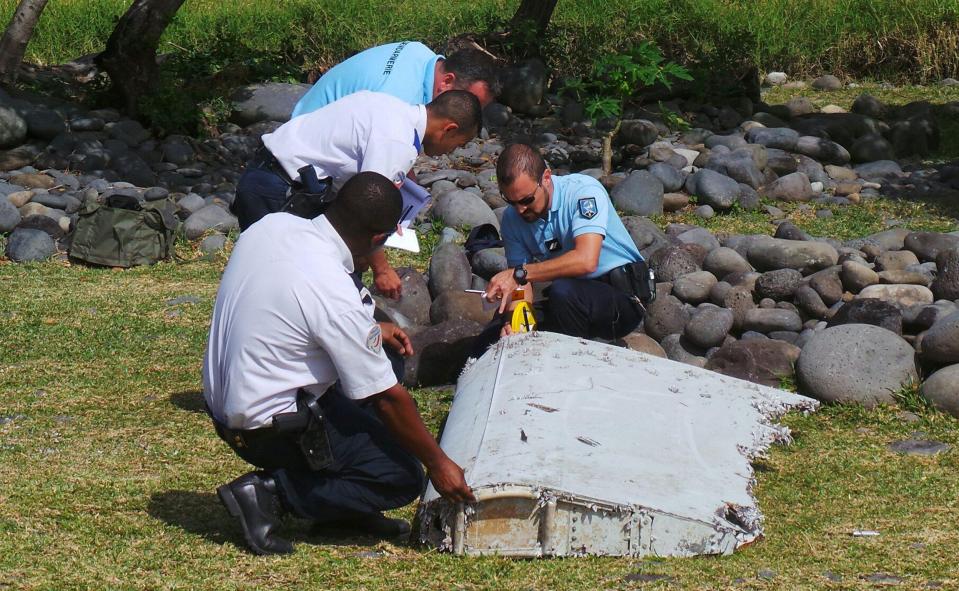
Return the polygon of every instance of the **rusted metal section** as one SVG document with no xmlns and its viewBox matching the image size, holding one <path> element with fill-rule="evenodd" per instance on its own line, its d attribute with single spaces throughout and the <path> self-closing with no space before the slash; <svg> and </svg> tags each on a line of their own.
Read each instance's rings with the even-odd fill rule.
<svg viewBox="0 0 959 591">
<path fill-rule="evenodd" d="M 444 501 L 429 486 L 419 509 L 420 541 L 457 554 L 529 557 L 585 555 L 686 556 L 729 553 L 761 536 L 761 516 L 752 495 L 753 473 L 750 461 L 764 453 L 773 442 L 789 443 L 789 430 L 772 422 L 788 410 L 814 411 L 818 404 L 811 399 L 636 352 L 550 333 L 543 332 L 509 336 L 463 372 L 440 445 L 463 468 L 479 502 L 455 507 Z"/>
</svg>

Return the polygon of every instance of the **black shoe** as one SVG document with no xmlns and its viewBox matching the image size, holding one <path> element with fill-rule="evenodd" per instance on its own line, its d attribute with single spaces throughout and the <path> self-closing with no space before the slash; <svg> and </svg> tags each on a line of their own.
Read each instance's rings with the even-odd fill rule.
<svg viewBox="0 0 959 591">
<path fill-rule="evenodd" d="M 336 530 L 347 531 L 371 535 L 386 539 L 398 538 L 410 534 L 410 524 L 405 520 L 401 519 L 389 518 L 378 512 L 369 514 L 358 515 L 336 521 L 317 524 L 316 529 L 321 531 L 326 530 Z"/>
<path fill-rule="evenodd" d="M 231 516 L 238 518 L 242 527 L 247 544 L 254 553 L 259 555 L 276 554 L 288 554 L 294 552 L 292 543 L 273 534 L 278 529 L 282 511 L 275 481 L 261 472 L 251 472 L 217 488 L 217 494 Z"/>
</svg>

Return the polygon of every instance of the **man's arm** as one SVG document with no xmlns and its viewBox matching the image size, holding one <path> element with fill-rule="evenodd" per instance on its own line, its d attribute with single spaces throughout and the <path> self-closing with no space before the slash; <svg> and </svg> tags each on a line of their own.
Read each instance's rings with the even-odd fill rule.
<svg viewBox="0 0 959 591">
<path fill-rule="evenodd" d="M 443 497 L 452 502 L 476 501 L 474 495 L 466 482 L 463 469 L 454 462 L 446 455 L 426 428 L 407 390 L 399 383 L 392 387 L 369 398 L 378 416 L 392 435 L 406 449 L 415 455 L 427 468 L 429 477 L 435 488 Z"/>
<path fill-rule="evenodd" d="M 575 237 L 573 249 L 555 258 L 540 262 L 526 264 L 527 280 L 531 282 L 546 281 L 567 277 L 579 277 L 587 275 L 596 270 L 604 236 L 596 233 L 586 233 Z M 486 296 L 489 301 L 501 300 L 500 312 L 504 311 L 506 304 L 505 295 L 510 293 L 518 287 L 513 277 L 514 268 L 508 268 L 492 277 L 486 289 Z"/>
<path fill-rule="evenodd" d="M 398 275 L 388 261 L 383 249 L 379 249 L 371 254 L 368 258 L 374 277 L 374 284 L 379 292 L 391 299 L 399 299 L 402 293 L 402 282 Z"/>
</svg>

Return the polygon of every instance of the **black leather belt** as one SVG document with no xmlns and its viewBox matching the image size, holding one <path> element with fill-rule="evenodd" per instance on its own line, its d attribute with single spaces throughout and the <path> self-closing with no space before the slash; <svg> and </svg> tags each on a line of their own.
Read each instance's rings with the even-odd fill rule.
<svg viewBox="0 0 959 591">
<path fill-rule="evenodd" d="M 259 168 L 272 172 L 281 178 L 286 184 L 293 186 L 293 181 L 279 162 L 266 146 L 261 146 L 247 166 Z"/>
<path fill-rule="evenodd" d="M 297 411 L 281 413 L 272 416 L 272 425 L 251 429 L 234 429 L 219 421 L 212 413 L 207 405 L 205 405 L 206 411 L 214 423 L 218 435 L 224 440 L 239 448 L 248 447 L 254 442 L 266 438 L 276 437 L 281 434 L 297 433 L 307 428 L 311 415 L 322 419 L 320 407 L 322 397 L 316 397 L 302 389 L 298 391 L 297 404 Z"/>
</svg>

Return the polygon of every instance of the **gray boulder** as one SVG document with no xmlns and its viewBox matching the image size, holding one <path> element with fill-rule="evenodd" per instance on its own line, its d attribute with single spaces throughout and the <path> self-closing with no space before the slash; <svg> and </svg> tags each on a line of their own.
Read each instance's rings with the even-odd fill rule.
<svg viewBox="0 0 959 591">
<path fill-rule="evenodd" d="M 485 325 L 489 322 L 493 314 L 492 310 L 484 310 L 483 299 L 477 294 L 460 291 L 444 291 L 432 303 L 429 309 L 430 322 L 437 325 L 450 320 L 461 319 L 474 321 Z"/>
<path fill-rule="evenodd" d="M 826 402 L 849 403 L 859 403 L 872 408 L 878 404 L 895 402 L 893 394 L 903 386 L 918 379 L 913 350 L 909 343 L 890 331 L 875 326 L 859 324 L 848 324 L 828 328 L 811 336 L 803 348 L 797 364 L 797 375 L 802 393 Z"/>
<path fill-rule="evenodd" d="M 841 306 L 830 320 L 828 326 L 836 326 L 846 324 L 865 324 L 877 326 L 899 335 L 903 333 L 903 316 L 899 307 L 890 302 L 877 299 L 862 299 L 846 303 Z"/>
<path fill-rule="evenodd" d="M 855 99 L 851 107 L 851 112 L 869 117 L 875 119 L 881 119 L 886 115 L 887 108 L 880 100 L 866 93 L 863 93 Z"/>
<path fill-rule="evenodd" d="M 662 183 L 664 191 L 669 192 L 673 192 L 678 190 L 683 186 L 685 179 L 682 172 L 670 165 L 662 162 L 655 162 L 646 169 L 657 178 Z"/>
<path fill-rule="evenodd" d="M 691 182 L 694 188 L 692 192 L 700 198 L 700 203 L 709 205 L 717 210 L 724 211 L 729 209 L 735 204 L 740 193 L 739 183 L 734 179 L 714 171 L 703 169 L 691 176 Z"/>
<path fill-rule="evenodd" d="M 795 130 L 786 127 L 772 128 L 766 128 L 756 127 L 747 132 L 746 138 L 750 143 L 759 144 L 771 148 L 782 150 L 789 152 L 794 151 L 800 136 Z"/>
<path fill-rule="evenodd" d="M 699 264 L 689 251 L 678 247 L 669 246 L 656 251 L 648 260 L 649 266 L 654 271 L 658 281 L 671 282 L 686 274 L 701 270 Z"/>
<path fill-rule="evenodd" d="M 27 125 L 28 135 L 42 140 L 49 141 L 66 131 L 66 125 L 62 116 L 55 111 L 41 106 L 37 106 L 24 113 L 23 117 Z"/>
<path fill-rule="evenodd" d="M 107 129 L 111 138 L 121 141 L 130 147 L 135 147 L 150 139 L 151 135 L 149 131 L 142 126 L 138 121 L 131 119 L 124 119 L 107 125 Z"/>
<path fill-rule="evenodd" d="M 542 101 L 548 81 L 548 74 L 545 66 L 542 61 L 536 58 L 532 58 L 523 61 L 513 66 L 505 68 L 501 73 L 502 91 L 499 97 L 500 102 L 511 108 L 514 112 L 534 114 Z"/>
<path fill-rule="evenodd" d="M 48 233 L 38 229 L 26 228 L 18 228 L 8 237 L 5 253 L 8 258 L 16 262 L 32 262 L 45 261 L 57 252 L 56 243 Z"/>
<path fill-rule="evenodd" d="M 718 146 L 723 146 L 732 150 L 747 145 L 747 142 L 742 135 L 737 134 L 723 135 L 715 134 L 706 138 L 704 142 L 705 147 L 712 149 L 716 148 Z"/>
<path fill-rule="evenodd" d="M 658 296 L 652 303 L 647 306 L 647 311 L 644 321 L 644 331 L 655 340 L 660 341 L 670 334 L 682 333 L 689 316 L 683 304 L 675 297 L 658 291 Z"/>
<path fill-rule="evenodd" d="M 644 217 L 634 216 L 623 216 L 622 221 L 630 236 L 644 258 L 648 259 L 652 254 L 661 248 L 670 244 L 670 241 L 666 235 L 658 226 L 648 219 Z"/>
<path fill-rule="evenodd" d="M 442 221 L 445 225 L 458 228 L 463 227 L 473 227 L 488 223 L 492 224 L 498 228 L 499 222 L 488 205 L 477 195 L 467 190 L 454 190 L 443 193 L 435 202 L 431 211 L 433 217 Z"/>
<path fill-rule="evenodd" d="M 462 291 L 470 288 L 472 272 L 463 248 L 455 243 L 444 243 L 437 246 L 434 250 L 430 260 L 429 271 L 429 291 L 434 298 L 447 291 Z"/>
<path fill-rule="evenodd" d="M 869 134 L 856 140 L 852 145 L 849 150 L 852 162 L 863 163 L 892 160 L 896 158 L 895 150 L 892 144 L 882 136 L 878 134 Z"/>
<path fill-rule="evenodd" d="M 823 269 L 837 264 L 838 258 L 838 253 L 835 248 L 828 244 L 819 242 L 804 241 L 771 238 L 755 242 L 749 247 L 747 259 L 758 271 L 769 271 L 787 268 L 798 270 L 803 273 L 807 273 Z"/>
<path fill-rule="evenodd" d="M 826 74 L 815 79 L 810 83 L 813 89 L 825 91 L 833 91 L 841 89 L 843 86 L 841 81 L 835 76 L 830 74 Z"/>
<path fill-rule="evenodd" d="M 804 172 L 796 172 L 781 177 L 777 179 L 767 187 L 765 192 L 768 197 L 782 201 L 791 202 L 805 202 L 810 200 L 816 195 L 812 190 L 809 178 Z"/>
<path fill-rule="evenodd" d="M 933 303 L 934 299 L 932 292 L 926 287 L 919 285 L 897 284 L 881 284 L 865 287 L 856 297 L 856 299 L 879 299 L 897 303 L 902 309 L 917 304 L 929 304 Z"/>
<path fill-rule="evenodd" d="M 800 272 L 794 269 L 786 268 L 788 269 L 780 269 L 763 273 L 756 281 L 755 290 L 758 297 L 763 298 L 770 298 L 777 301 L 785 300 L 791 298 L 798 288 L 803 276 Z"/>
<path fill-rule="evenodd" d="M 959 419 L 959 364 L 942 368 L 931 375 L 922 385 L 920 391 L 922 396 L 936 408 Z"/>
<path fill-rule="evenodd" d="M 902 169 L 896 161 L 892 160 L 880 160 L 878 161 L 859 164 L 854 167 L 855 172 L 863 179 L 872 180 L 881 180 L 887 178 L 896 177 L 902 175 Z"/>
<path fill-rule="evenodd" d="M 869 286 L 879 283 L 879 274 L 861 263 L 854 261 L 844 261 L 842 265 L 842 269 L 839 273 L 839 277 L 844 287 L 852 293 L 858 293 Z"/>
<path fill-rule="evenodd" d="M 775 308 L 754 308 L 745 311 L 741 328 L 747 330 L 765 334 L 778 331 L 799 332 L 802 328 L 802 320 L 798 313 L 791 310 Z"/>
<path fill-rule="evenodd" d="M 661 345 L 670 360 L 698 367 L 704 367 L 706 359 L 700 355 L 701 351 L 697 351 L 695 346 L 692 344 L 680 334 L 672 334 L 662 339 Z"/>
<path fill-rule="evenodd" d="M 472 269 L 476 274 L 484 279 L 489 280 L 496 274 L 507 268 L 507 262 L 503 248 L 486 248 L 476 253 L 472 259 Z"/>
<path fill-rule="evenodd" d="M 823 301 L 821 296 L 812 288 L 807 285 L 800 285 L 797 289 L 794 295 L 794 303 L 808 318 L 823 319 L 828 315 L 829 309 Z"/>
<path fill-rule="evenodd" d="M 617 139 L 620 144 L 634 144 L 640 147 L 645 147 L 655 142 L 659 134 L 659 129 L 653 122 L 642 119 L 634 119 L 630 120 L 623 120 L 620 126 Z"/>
<path fill-rule="evenodd" d="M 483 329 L 483 325 L 477 322 L 459 319 L 454 319 L 415 332 L 410 336 L 415 354 L 406 360 L 403 383 L 408 386 L 432 386 L 455 383 L 464 366 L 472 349 L 475 338 Z"/>
<path fill-rule="evenodd" d="M 674 281 L 672 291 L 674 295 L 682 301 L 693 304 L 698 304 L 707 300 L 713 287 L 717 284 L 717 279 L 713 274 L 706 271 L 699 271 L 684 275 Z"/>
<path fill-rule="evenodd" d="M 959 248 L 940 251 L 936 259 L 937 275 L 931 285 L 931 289 L 936 299 L 953 300 L 959 300 Z M 2 220 L 2 207 L 0 207 L 0 220 Z M 2 231 L 2 225 L 0 225 L 0 231 Z"/>
<path fill-rule="evenodd" d="M 429 288 L 426 279 L 414 269 L 407 267 L 403 267 L 395 269 L 401 281 L 401 297 L 397 300 L 388 300 L 388 306 L 416 325 L 428 325 L 430 321 L 431 298 Z"/>
<path fill-rule="evenodd" d="M 830 140 L 813 136 L 801 136 L 797 142 L 794 151 L 815 159 L 821 162 L 837 165 L 842 165 L 848 163 L 851 157 L 849 152 L 845 148 L 839 144 Z"/>
<path fill-rule="evenodd" d="M 609 194 L 616 208 L 628 214 L 644 216 L 663 214 L 663 200 L 664 190 L 662 182 L 648 170 L 633 171 L 626 179 L 616 185 Z"/>
<path fill-rule="evenodd" d="M 208 231 L 216 231 L 222 233 L 226 233 L 233 229 L 238 228 L 238 223 L 236 217 L 223 208 L 217 205 L 207 205 L 189 216 L 184 223 L 184 233 L 188 239 L 194 240 L 199 238 Z"/>
<path fill-rule="evenodd" d="M 930 232 L 917 232 L 907 235 L 904 241 L 904 248 L 905 248 L 917 255 L 918 259 L 922 261 L 936 261 L 940 253 L 949 250 L 959 249 L 959 235 L 945 234 Z"/>
<path fill-rule="evenodd" d="M 923 361 L 938 365 L 955 364 L 959 363 L 959 312 L 954 312 L 939 320 L 928 329 L 921 342 L 920 356 Z"/>
<path fill-rule="evenodd" d="M 247 85 L 238 89 L 231 95 L 232 105 L 231 120 L 241 126 L 245 126 L 264 121 L 274 121 L 283 122 L 288 121 L 295 105 L 311 87 L 305 84 L 273 83 Z"/>
<path fill-rule="evenodd" d="M 794 375 L 794 366 L 801 353 L 800 348 L 786 342 L 766 339 L 762 334 L 759 339 L 742 340 L 725 344 L 709 358 L 706 365 L 707 369 L 729 376 L 772 387 L 780 387 L 783 381 L 791 379 Z"/>
<path fill-rule="evenodd" d="M 17 208 L 7 199 L 0 195 L 0 233 L 6 233 L 11 231 L 21 222 L 21 215 Z"/>
<path fill-rule="evenodd" d="M 752 266 L 736 251 L 730 248 L 724 247 L 720 247 L 710 251 L 705 258 L 702 266 L 704 270 L 708 271 L 719 278 L 724 277 L 730 273 L 739 272 L 748 272 L 753 270 Z"/>
<path fill-rule="evenodd" d="M 20 145 L 25 142 L 27 135 L 27 123 L 14 109 L 0 105 L 0 149 L 12 148 Z"/>
<path fill-rule="evenodd" d="M 703 247 L 707 253 L 715 249 L 720 248 L 720 242 L 706 228 L 696 227 L 681 233 L 676 236 L 676 240 L 680 243 L 685 244 L 695 244 Z"/>
<path fill-rule="evenodd" d="M 734 316 L 731 310 L 708 304 L 699 308 L 692 316 L 683 331 L 683 336 L 694 345 L 703 349 L 708 349 L 722 344 L 733 325 Z"/>
</svg>

